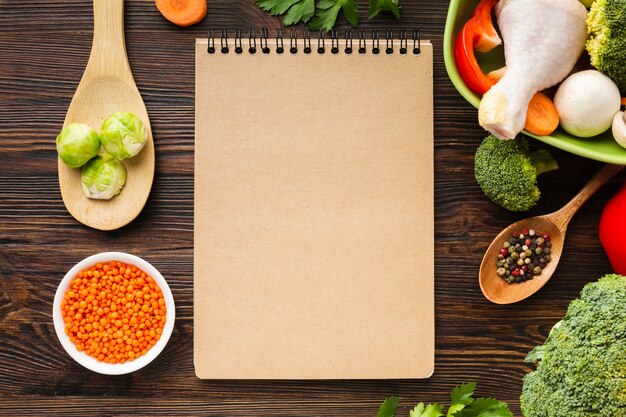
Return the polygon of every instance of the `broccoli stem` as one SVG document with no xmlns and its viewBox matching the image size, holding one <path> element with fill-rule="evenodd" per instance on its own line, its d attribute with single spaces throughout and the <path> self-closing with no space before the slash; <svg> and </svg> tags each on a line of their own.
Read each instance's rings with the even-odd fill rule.
<svg viewBox="0 0 626 417">
<path fill-rule="evenodd" d="M 545 173 L 550 171 L 557 170 L 559 167 L 556 161 L 552 156 L 548 150 L 544 149 L 540 149 L 529 154 L 529 157 L 533 166 L 534 166 L 538 175 Z"/>
</svg>

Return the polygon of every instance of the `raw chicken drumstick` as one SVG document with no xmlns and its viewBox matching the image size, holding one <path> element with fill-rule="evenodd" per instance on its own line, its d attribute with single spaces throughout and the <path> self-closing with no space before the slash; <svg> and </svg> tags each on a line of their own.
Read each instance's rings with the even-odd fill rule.
<svg viewBox="0 0 626 417">
<path fill-rule="evenodd" d="M 587 35 L 586 20 L 587 10 L 579 0 L 501 0 L 496 7 L 496 14 L 505 49 L 506 69 L 504 77 L 484 95 L 479 108 L 479 119 L 480 125 L 501 139 L 513 139 L 524 127 L 529 102 L 535 93 L 550 87 L 562 81 L 572 70 L 583 50 Z"/>
</svg>

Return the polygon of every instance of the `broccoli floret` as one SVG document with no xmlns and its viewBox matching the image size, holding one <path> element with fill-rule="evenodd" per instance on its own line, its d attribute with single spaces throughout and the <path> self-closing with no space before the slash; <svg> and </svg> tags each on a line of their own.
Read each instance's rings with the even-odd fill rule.
<svg viewBox="0 0 626 417">
<path fill-rule="evenodd" d="M 526 417 L 626 417 L 626 277 L 618 275 L 607 275 L 595 283 L 587 284 L 582 291 L 581 297 L 570 304 L 566 315 L 558 327 L 554 328 L 541 348 L 532 351 L 527 361 L 540 361 L 537 369 L 525 376 L 521 400 L 522 413 Z"/>
<path fill-rule="evenodd" d="M 614 81 L 619 88 L 622 94 L 626 94 L 626 0 L 596 0 L 592 5 L 587 20 L 589 38 L 586 44 L 586 48 L 591 58 L 591 64 Z"/>
<path fill-rule="evenodd" d="M 541 150 L 530 153 L 527 139 L 521 136 L 513 140 L 501 140 L 492 135 L 483 140 L 476 153 L 474 170 L 476 180 L 487 197 L 497 204 L 511 211 L 526 211 L 535 206 L 540 196 L 540 191 L 537 185 L 536 177 L 542 173 L 558 169 L 558 165 L 547 150 Z"/>
</svg>

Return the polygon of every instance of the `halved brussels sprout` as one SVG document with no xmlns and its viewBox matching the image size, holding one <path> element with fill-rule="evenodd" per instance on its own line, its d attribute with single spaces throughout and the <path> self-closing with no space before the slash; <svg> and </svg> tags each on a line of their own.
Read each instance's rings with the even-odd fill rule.
<svg viewBox="0 0 626 417">
<path fill-rule="evenodd" d="M 101 138 L 102 144 L 106 151 L 116 159 L 121 160 L 137 155 L 141 150 L 147 141 L 148 137 L 148 133 L 140 119 L 132 113 L 124 112 L 116 112 L 107 117 L 103 123 L 101 129 Z"/>
<path fill-rule="evenodd" d="M 56 146 L 58 154 L 65 164 L 73 168 L 77 168 L 82 166 L 95 156 L 97 155 L 101 145 L 99 136 L 96 131 L 84 124 L 74 123 L 64 127 L 56 139 Z"/>
<path fill-rule="evenodd" d="M 83 168 L 81 181 L 83 192 L 88 198 L 106 200 L 110 199 L 119 194 L 126 182 L 126 170 L 124 164 L 106 153 L 101 153 L 88 162 Z"/>
</svg>

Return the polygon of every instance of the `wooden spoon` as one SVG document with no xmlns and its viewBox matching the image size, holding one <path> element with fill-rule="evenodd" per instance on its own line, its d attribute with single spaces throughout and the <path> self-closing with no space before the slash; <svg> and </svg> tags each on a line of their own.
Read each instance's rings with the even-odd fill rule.
<svg viewBox="0 0 626 417">
<path fill-rule="evenodd" d="M 581 190 L 576 196 L 561 209 L 550 214 L 524 219 L 514 223 L 503 230 L 492 242 L 485 254 L 480 267 L 479 278 L 480 287 L 486 298 L 497 304 L 508 304 L 520 301 L 535 293 L 547 283 L 556 269 L 562 253 L 567 227 L 572 217 L 583 204 L 612 177 L 621 170 L 624 166 L 612 165 L 605 165 Z M 524 229 L 533 229 L 542 233 L 550 234 L 552 244 L 551 249 L 551 260 L 541 274 L 525 282 L 509 284 L 496 274 L 496 269 L 497 256 L 504 242 L 510 238 L 515 231 L 517 233 Z"/>
<path fill-rule="evenodd" d="M 92 48 L 86 69 L 68 109 L 64 125 L 76 122 L 87 124 L 98 132 L 104 119 L 113 112 L 122 111 L 130 112 L 139 117 L 146 127 L 148 134 L 147 143 L 138 155 L 123 161 L 127 170 L 127 181 L 122 193 L 110 200 L 95 200 L 87 198 L 83 193 L 81 185 L 81 169 L 73 169 L 66 166 L 59 157 L 58 166 L 60 189 L 65 206 L 72 216 L 85 225 L 102 230 L 111 230 L 119 228 L 131 222 L 142 211 L 150 192 L 154 175 L 154 146 L 147 111 L 133 78 L 126 54 L 123 17 L 124 0 L 94 0 L 94 32 Z"/>
</svg>

